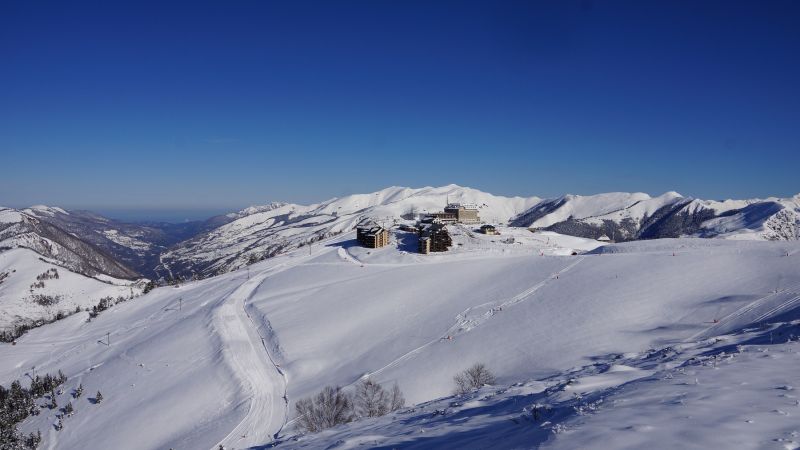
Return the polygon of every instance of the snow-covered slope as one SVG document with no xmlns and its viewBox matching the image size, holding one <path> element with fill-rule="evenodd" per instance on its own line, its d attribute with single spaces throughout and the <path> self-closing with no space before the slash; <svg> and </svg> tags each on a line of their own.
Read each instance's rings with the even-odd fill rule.
<svg viewBox="0 0 800 450">
<path fill-rule="evenodd" d="M 585 196 L 569 195 L 543 201 L 513 219 L 512 224 L 590 238 L 597 238 L 604 234 L 616 241 L 686 236 L 737 238 L 768 240 L 796 240 L 800 229 L 800 196 L 785 199 L 771 198 L 764 200 L 735 200 L 717 201 L 686 198 L 675 192 L 668 192 L 655 198 L 643 193 L 614 193 Z"/>
<path fill-rule="evenodd" d="M 101 298 L 107 297 L 128 299 L 142 292 L 142 283 L 116 279 L 103 275 L 94 278 L 75 273 L 25 248 L 17 248 L 0 253 L 0 330 L 6 331 L 17 325 L 29 324 L 38 321 L 51 321 L 58 315 L 66 316 L 75 312 L 76 308 L 83 310 L 98 304 Z"/>
<path fill-rule="evenodd" d="M 797 370 L 800 363 L 800 324 L 795 320 L 710 339 L 673 345 L 636 353 L 599 355 L 592 364 L 567 370 L 552 377 L 484 388 L 468 395 L 448 397 L 414 406 L 381 418 L 364 420 L 313 435 L 287 436 L 278 448 L 326 449 L 334 443 L 337 448 L 357 448 L 452 449 L 475 448 L 517 449 L 532 448 L 559 449 L 596 448 L 623 449 L 725 448 L 756 449 L 800 449 L 800 432 L 796 416 L 800 411 L 797 393 Z M 780 320 L 799 319 L 800 315 L 795 314 Z"/>
<path fill-rule="evenodd" d="M 800 193 L 792 198 L 786 199 L 771 198 L 761 201 L 750 201 L 740 208 L 733 208 L 727 209 L 718 217 L 704 222 L 698 235 L 706 237 L 710 236 L 737 239 L 800 240 Z"/>
<path fill-rule="evenodd" d="M 225 216 L 213 217 L 205 221 L 197 221 L 174 224 L 158 222 L 138 223 L 128 223 L 107 218 L 88 211 L 74 210 L 68 211 L 61 208 L 38 205 L 23 209 L 22 213 L 52 225 L 104 251 L 126 266 L 147 277 L 154 278 L 153 268 L 159 263 L 159 255 L 169 247 L 177 243 L 231 221 L 233 218 Z"/>
<path fill-rule="evenodd" d="M 30 249 L 45 257 L 52 258 L 71 270 L 90 277 L 102 275 L 125 279 L 134 279 L 138 277 L 137 273 L 118 261 L 109 254 L 72 233 L 36 216 L 29 213 L 34 210 L 22 211 L 0 207 L 0 252 L 4 249 L 21 247 Z M 47 208 L 48 213 L 62 213 L 61 209 Z M 42 206 L 36 211 L 41 211 Z"/>
<path fill-rule="evenodd" d="M 441 211 L 448 201 L 477 204 L 482 219 L 491 222 L 505 222 L 538 202 L 538 198 L 504 197 L 496 196 L 473 189 L 450 185 L 437 188 L 428 187 L 419 189 L 392 187 L 373 193 L 352 195 L 306 206 L 294 204 L 277 203 L 251 208 L 229 215 L 234 221 L 205 234 L 184 242 L 162 255 L 161 264 L 157 269 L 159 275 L 167 278 L 199 275 L 203 277 L 228 271 L 299 246 L 351 230 L 363 219 L 371 218 L 388 225 L 404 217 L 409 219 L 426 212 Z"/>
<path fill-rule="evenodd" d="M 454 373 L 482 360 L 498 375 L 498 386 L 575 373 L 581 389 L 635 380 L 660 368 L 636 364 L 634 354 L 647 354 L 648 349 L 692 343 L 795 313 L 800 300 L 800 243 L 691 239 L 666 239 L 610 245 L 574 256 L 560 249 L 587 250 L 599 244 L 547 232 L 509 243 L 503 235 L 471 237 L 466 229 L 455 240 L 463 244 L 450 253 L 424 256 L 404 251 L 409 234 L 392 234 L 392 245 L 376 250 L 355 247 L 353 232 L 216 277 L 172 287 L 159 288 L 133 302 L 123 303 L 87 324 L 79 315 L 29 332 L 14 346 L 0 345 L 0 382 L 23 379 L 33 365 L 41 372 L 62 369 L 70 378 L 59 402 L 65 404 L 70 389 L 81 383 L 89 394 L 101 389 L 105 402 L 75 401 L 75 416 L 65 419 L 62 432 L 51 427 L 56 411 L 46 410 L 22 423 L 22 431 L 41 429 L 48 448 L 215 448 L 220 442 L 228 448 L 245 448 L 294 434 L 293 409 L 295 402 L 327 385 L 350 386 L 366 374 L 381 383 L 397 382 L 410 403 L 422 403 L 451 394 Z M 480 408 L 480 398 L 460 406 L 472 411 L 444 418 L 459 430 L 460 448 L 470 448 L 469 436 L 478 439 L 494 411 Z M 399 442 L 356 424 L 342 445 L 351 447 L 355 435 L 365 445 Z M 419 410 L 397 416 L 407 437 L 434 415 Z M 522 386 L 513 395 L 532 395 L 549 386 L 545 380 Z M 617 368 L 585 368 L 616 354 L 624 355 Z M 542 397 L 568 408 L 582 405 L 560 397 Z M 796 372 L 799 363 L 790 361 L 772 367 Z M 498 432 L 495 446 L 513 437 Z M 526 401 L 514 405 L 514 414 L 522 414 Z M 335 434 L 321 442 L 332 446 Z M 290 448 L 299 443 L 290 440 L 281 445 Z M 701 390 L 706 376 L 698 375 Z"/>
</svg>

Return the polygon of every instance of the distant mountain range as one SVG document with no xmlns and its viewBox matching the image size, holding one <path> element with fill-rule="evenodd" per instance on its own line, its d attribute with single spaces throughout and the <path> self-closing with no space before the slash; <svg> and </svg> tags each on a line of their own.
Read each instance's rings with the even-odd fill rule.
<svg viewBox="0 0 800 450">
<path fill-rule="evenodd" d="M 353 195 L 307 206 L 283 203 L 273 203 L 259 207 L 252 207 L 228 216 L 232 221 L 215 229 L 178 244 L 163 254 L 156 272 L 161 276 L 208 276 L 242 267 L 249 263 L 353 229 L 361 221 L 368 218 L 386 224 L 434 211 L 439 211 L 449 202 L 478 204 L 480 217 L 487 222 L 559 232 L 563 234 L 596 239 L 604 235 L 616 241 L 686 236 L 770 240 L 796 240 L 800 223 L 800 195 L 788 199 L 740 200 L 718 201 L 691 199 L 672 191 L 655 198 L 643 193 L 612 193 L 589 196 L 568 195 L 553 199 L 502 197 L 455 185 L 442 187 L 414 189 L 401 187 L 391 187 L 374 193 Z"/>
<path fill-rule="evenodd" d="M 466 187 L 449 186 L 420 188 L 390 187 L 374 193 L 352 195 L 311 205 L 303 205 L 275 202 L 200 221 L 178 224 L 160 223 L 129 223 L 109 219 L 87 211 L 68 211 L 57 207 L 37 206 L 20 210 L 0 207 L 0 248 L 26 247 L 61 263 L 71 270 L 90 276 L 102 274 L 121 279 L 150 278 L 205 277 L 229 271 L 294 248 L 311 244 L 321 239 L 352 230 L 362 220 L 371 219 L 387 225 L 441 209 L 449 202 L 478 204 L 481 220 L 596 239 L 604 235 L 615 241 L 687 236 L 710 238 L 781 240 L 797 240 L 800 228 L 800 197 L 717 201 L 688 198 L 672 191 L 656 197 L 641 193 L 611 193 L 588 196 L 567 195 L 550 199 L 497 196 Z"/>
</svg>

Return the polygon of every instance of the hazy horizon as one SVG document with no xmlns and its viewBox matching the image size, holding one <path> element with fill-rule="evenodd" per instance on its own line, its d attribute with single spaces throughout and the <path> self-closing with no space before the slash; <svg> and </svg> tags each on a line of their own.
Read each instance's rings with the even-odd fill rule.
<svg viewBox="0 0 800 450">
<path fill-rule="evenodd" d="M 195 207 L 177 206 L 167 206 L 157 207 L 137 205 L 122 207 L 103 205 L 87 205 L 75 206 L 45 202 L 38 202 L 31 204 L 0 204 L 0 206 L 22 209 L 37 205 L 43 205 L 63 208 L 69 210 L 83 210 L 92 212 L 108 218 L 125 222 L 157 222 L 180 223 L 191 221 L 205 220 L 215 216 L 240 211 L 246 207 L 264 205 L 271 202 L 282 202 L 303 204 L 307 205 L 326 201 L 336 197 L 343 197 L 348 195 L 372 193 L 391 186 L 384 186 L 383 188 L 370 191 L 344 193 L 340 195 L 323 198 L 318 198 L 308 202 L 292 202 L 281 199 L 266 199 L 261 202 L 234 205 L 230 207 L 220 206 Z M 800 195 L 800 191 L 784 195 L 770 195 L 762 197 L 755 197 L 741 198 L 728 196 L 720 198 L 708 198 L 689 195 L 673 189 L 661 192 L 647 192 L 639 190 L 617 191 L 613 192 L 644 192 L 650 196 L 655 197 L 670 191 L 675 191 L 686 197 L 700 198 L 704 200 L 717 200 L 766 198 L 770 197 L 787 198 Z M 543 199 L 556 197 L 569 194 L 586 196 L 607 193 L 603 192 L 581 193 L 567 192 L 554 196 L 504 194 L 488 191 L 483 191 L 495 195 L 509 197 L 539 197 Z M 415 189 L 431 186 L 403 186 Z M 475 188 L 472 186 L 460 186 L 467 188 Z"/>
</svg>

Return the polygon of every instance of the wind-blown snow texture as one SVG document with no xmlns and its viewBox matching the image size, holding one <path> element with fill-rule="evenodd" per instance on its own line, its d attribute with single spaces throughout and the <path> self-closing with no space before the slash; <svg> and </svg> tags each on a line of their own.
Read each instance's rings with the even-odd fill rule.
<svg viewBox="0 0 800 450">
<path fill-rule="evenodd" d="M 790 409 L 793 392 L 777 387 L 793 384 L 798 365 L 795 343 L 774 347 L 775 359 L 759 358 L 758 349 L 748 347 L 717 375 L 712 368 L 684 361 L 723 349 L 710 337 L 796 317 L 800 294 L 800 243 L 693 239 L 663 239 L 602 246 L 594 240 L 501 227 L 501 236 L 477 235 L 467 228 L 454 227 L 454 250 L 445 254 L 420 255 L 404 251 L 415 237 L 406 233 L 392 234 L 392 245 L 377 250 L 356 247 L 352 231 L 218 277 L 158 289 L 134 301 L 118 305 L 87 324 L 79 314 L 27 333 L 14 346 L 0 345 L 0 379 L 5 385 L 32 372 L 63 370 L 69 377 L 67 389 L 82 383 L 89 394 L 101 389 L 105 400 L 97 405 L 84 398 L 73 402 L 77 413 L 64 421 L 63 431 L 53 429 L 54 410 L 24 421 L 21 430 L 42 429 L 46 448 L 214 448 L 220 443 L 231 449 L 270 444 L 276 433 L 281 447 L 378 446 L 430 446 L 520 448 L 545 444 L 575 448 L 590 445 L 587 437 L 616 440 L 614 446 L 692 447 L 723 442 L 711 424 L 753 428 L 739 432 L 745 447 L 759 447 L 778 438 L 791 440 L 797 410 Z M 383 418 L 362 422 L 294 440 L 293 403 L 329 384 L 350 386 L 366 374 L 381 383 L 397 382 L 414 408 Z M 458 400 L 449 397 L 454 373 L 481 360 L 498 375 L 498 385 Z M 706 414 L 701 420 L 686 420 L 677 405 L 651 406 L 681 399 L 691 406 L 686 416 Z M 550 408 L 540 421 L 530 422 L 533 403 L 544 403 Z M 763 333 L 730 338 L 730 344 L 768 338 Z M 745 380 L 751 383 L 746 398 L 730 394 Z M 775 342 L 785 342 L 794 325 L 785 325 Z M 685 433 L 667 436 L 671 426 L 685 427 Z M 626 402 L 643 406 L 625 410 Z M 721 398 L 719 405 L 704 398 Z M 68 389 L 58 400 L 67 401 Z"/>
</svg>

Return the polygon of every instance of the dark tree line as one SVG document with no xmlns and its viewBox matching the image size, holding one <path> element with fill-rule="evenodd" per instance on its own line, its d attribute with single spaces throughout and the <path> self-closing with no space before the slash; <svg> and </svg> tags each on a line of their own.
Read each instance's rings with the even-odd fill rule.
<svg viewBox="0 0 800 450">
<path fill-rule="evenodd" d="M 41 435 L 39 431 L 25 435 L 20 434 L 17 429 L 17 425 L 31 415 L 37 415 L 39 411 L 35 401 L 47 394 L 51 394 L 51 404 L 55 404 L 55 396 L 54 391 L 66 381 L 66 376 L 60 371 L 55 375 L 47 374 L 42 377 L 37 375 L 33 379 L 29 388 L 23 387 L 19 380 L 12 382 L 9 388 L 0 385 L 0 450 L 22 450 L 35 449 L 41 441 Z"/>
</svg>

